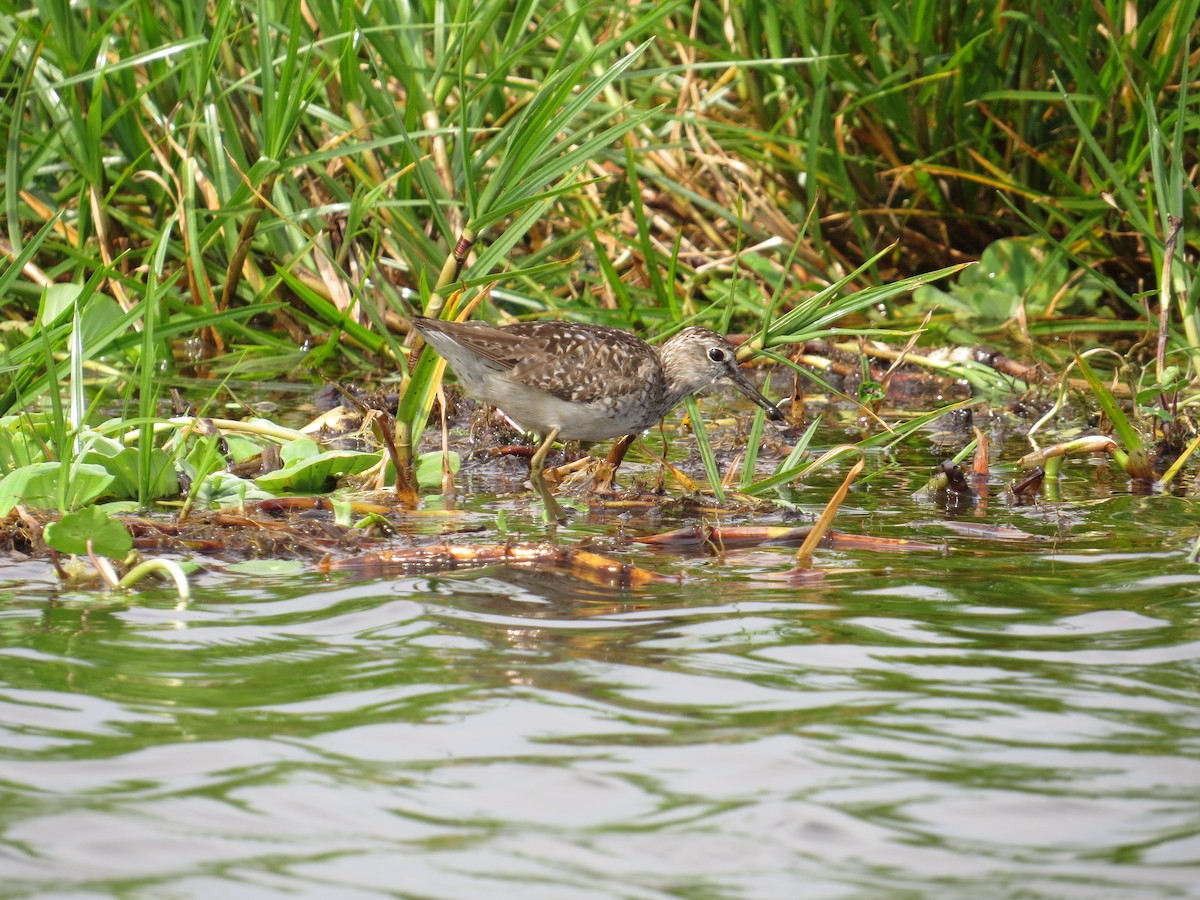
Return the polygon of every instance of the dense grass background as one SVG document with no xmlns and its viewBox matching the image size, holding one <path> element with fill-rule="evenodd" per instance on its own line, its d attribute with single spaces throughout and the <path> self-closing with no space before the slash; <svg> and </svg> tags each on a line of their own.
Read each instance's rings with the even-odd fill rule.
<svg viewBox="0 0 1200 900">
<path fill-rule="evenodd" d="M 1137 334 L 1167 324 L 1163 356 L 1186 367 L 1200 360 L 1196 268 L 1198 114 L 1194 77 L 1199 2 L 1048 2 L 1020 10 L 996 3 L 850 0 L 734 3 L 350 2 L 346 0 L 213 4 L 182 0 L 70 3 L 48 0 L 33 8 L 0 2 L 0 131 L 4 139 L 0 298 L 6 320 L 3 409 L 25 405 L 58 380 L 44 353 L 66 347 L 76 309 L 86 318 L 79 354 L 126 371 L 207 357 L 206 371 L 267 377 L 333 361 L 370 364 L 401 354 L 404 301 L 427 307 L 486 292 L 492 315 L 568 315 L 659 332 L 686 316 L 745 329 L 820 297 L 821 325 L 858 309 L 850 324 L 902 327 L 920 319 L 905 295 L 852 295 L 858 289 L 972 260 L 1005 238 L 1029 238 L 1032 284 L 1055 272 L 1051 301 L 1027 309 L 1020 284 L 1011 310 L 1024 334 L 1059 320 L 1073 289 L 1087 283 L 1085 315 L 1108 317 Z M 813 332 L 812 310 L 771 330 L 770 344 Z M 957 322 L 971 324 L 972 293 L 967 289 Z"/>
</svg>

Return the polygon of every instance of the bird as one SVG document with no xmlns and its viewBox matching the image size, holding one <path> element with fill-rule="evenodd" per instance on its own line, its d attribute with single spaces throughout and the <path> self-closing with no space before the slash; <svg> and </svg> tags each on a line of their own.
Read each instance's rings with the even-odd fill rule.
<svg viewBox="0 0 1200 900">
<path fill-rule="evenodd" d="M 753 386 L 737 365 L 736 350 L 722 334 L 704 327 L 689 326 L 655 347 L 630 332 L 609 326 L 548 320 L 497 326 L 478 321 L 456 322 L 413 315 L 412 326 L 450 365 L 468 396 L 500 409 L 525 430 L 540 434 L 542 441 L 531 461 L 531 483 L 543 499 L 548 516 L 559 523 L 566 520 L 544 479 L 542 468 L 554 440 L 600 441 L 626 437 L 618 458 L 609 457 L 615 469 L 633 437 L 652 427 L 687 397 L 721 379 L 727 379 L 776 421 L 785 420 L 785 415 Z"/>
</svg>

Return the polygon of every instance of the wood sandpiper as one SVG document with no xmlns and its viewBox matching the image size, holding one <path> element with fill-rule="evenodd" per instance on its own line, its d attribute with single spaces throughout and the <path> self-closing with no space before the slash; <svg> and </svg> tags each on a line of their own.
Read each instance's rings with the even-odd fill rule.
<svg viewBox="0 0 1200 900">
<path fill-rule="evenodd" d="M 468 396 L 501 409 L 524 429 L 539 433 L 543 440 L 531 461 L 531 481 L 554 520 L 565 519 L 543 476 L 543 463 L 554 440 L 599 441 L 622 436 L 620 456 L 608 458 L 615 468 L 634 437 L 657 423 L 685 398 L 724 377 L 766 411 L 771 420 L 784 420 L 784 414 L 755 388 L 738 367 L 734 348 L 721 334 L 703 327 L 687 327 L 659 346 L 651 346 L 633 334 L 613 327 L 555 321 L 528 322 L 499 327 L 480 322 L 458 323 L 416 316 L 411 321 L 424 340 L 449 362 Z"/>
</svg>

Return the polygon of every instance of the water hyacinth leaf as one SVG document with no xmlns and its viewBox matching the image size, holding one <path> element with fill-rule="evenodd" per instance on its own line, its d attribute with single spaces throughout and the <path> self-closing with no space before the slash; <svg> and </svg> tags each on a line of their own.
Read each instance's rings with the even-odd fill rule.
<svg viewBox="0 0 1200 900">
<path fill-rule="evenodd" d="M 354 527 L 355 518 L 354 504 L 343 497 L 333 497 L 330 498 L 334 513 L 334 520 L 337 525 L 346 528 Z"/>
<path fill-rule="evenodd" d="M 993 326 L 1015 315 L 1022 306 L 1030 316 L 1044 316 L 1050 309 L 1083 311 L 1090 308 L 1102 292 L 1099 280 L 1086 274 L 1073 277 L 1064 259 L 1049 247 L 1026 238 L 1006 238 L 994 242 L 985 249 L 978 264 L 965 270 L 946 292 L 932 285 L 921 285 L 914 293 L 914 298 L 920 308 L 936 306 L 950 309 L 960 321 Z"/>
<path fill-rule="evenodd" d="M 242 462 L 262 452 L 263 448 L 262 443 L 242 435 L 225 433 L 223 437 L 229 456 L 234 462 Z"/>
<path fill-rule="evenodd" d="M 416 474 L 418 485 L 422 490 L 431 491 L 441 489 L 443 474 L 443 454 L 439 451 L 421 454 L 418 460 L 416 468 Z M 446 454 L 446 460 L 451 472 L 458 473 L 461 463 L 461 458 L 458 453 L 451 451 Z"/>
<path fill-rule="evenodd" d="M 181 462 L 181 468 L 193 484 L 202 482 L 210 475 L 223 469 L 227 463 L 220 450 L 220 438 L 216 435 L 204 435 L 195 441 L 193 445 Z"/>
<path fill-rule="evenodd" d="M 16 468 L 46 461 L 47 444 L 38 435 L 28 430 L 15 430 L 5 427 L 0 427 L 0 474 L 5 474 Z"/>
<path fill-rule="evenodd" d="M 255 482 L 263 489 L 276 492 L 283 491 L 310 493 L 324 491 L 341 477 L 362 472 L 379 462 L 379 454 L 357 451 L 321 451 L 317 443 L 307 440 L 298 440 L 287 443 L 281 450 L 281 458 L 286 462 L 281 469 L 256 477 Z"/>
<path fill-rule="evenodd" d="M 280 449 L 280 457 L 286 467 L 289 464 L 319 456 L 321 452 L 320 447 L 315 441 L 308 439 L 298 439 L 287 443 Z"/>
<path fill-rule="evenodd" d="M 254 482 L 220 470 L 205 478 L 196 494 L 196 505 L 204 508 L 217 509 L 243 506 L 246 502 L 260 500 L 274 499 L 276 495 L 260 488 Z"/>
<path fill-rule="evenodd" d="M 114 558 L 123 558 L 133 546 L 132 538 L 124 525 L 96 506 L 90 506 L 78 512 L 66 515 L 60 521 L 47 524 L 43 532 L 43 538 L 47 545 L 60 552 L 75 555 L 83 555 L 89 552 L 89 541 L 92 554 Z"/>
<path fill-rule="evenodd" d="M 140 446 L 126 446 L 118 441 L 107 438 L 95 437 L 80 458 L 82 462 L 100 465 L 113 476 L 112 493 L 119 498 L 132 498 L 138 496 L 139 473 L 139 462 L 144 451 Z M 164 450 L 150 449 L 149 467 L 151 476 L 149 500 L 178 494 L 179 482 L 170 457 Z"/>
<path fill-rule="evenodd" d="M 92 502 L 105 494 L 115 478 L 104 468 L 95 464 L 77 463 L 64 470 L 65 464 L 59 461 L 36 463 L 15 469 L 0 479 L 0 517 L 9 514 L 18 503 L 35 508 L 73 510 Z M 68 479 L 63 491 L 60 503 L 60 481 L 63 477 Z"/>
</svg>

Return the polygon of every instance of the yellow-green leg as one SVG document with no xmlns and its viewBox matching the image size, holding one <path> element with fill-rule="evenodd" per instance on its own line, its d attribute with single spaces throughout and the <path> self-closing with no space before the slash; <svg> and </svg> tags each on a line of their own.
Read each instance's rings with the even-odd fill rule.
<svg viewBox="0 0 1200 900">
<path fill-rule="evenodd" d="M 566 522 L 566 517 L 557 503 L 546 482 L 543 475 L 544 462 L 551 446 L 559 434 L 559 428 L 549 430 L 542 443 L 531 459 L 530 481 L 542 498 L 547 514 L 553 522 Z"/>
</svg>

